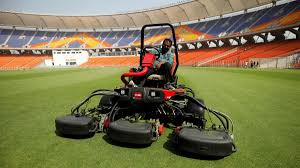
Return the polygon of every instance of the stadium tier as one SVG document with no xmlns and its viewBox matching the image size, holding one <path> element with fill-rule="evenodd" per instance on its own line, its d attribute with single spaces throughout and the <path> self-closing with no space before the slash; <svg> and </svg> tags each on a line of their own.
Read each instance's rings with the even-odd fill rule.
<svg viewBox="0 0 300 168">
<path fill-rule="evenodd" d="M 223 65 L 242 66 L 244 65 L 252 59 L 257 58 L 265 58 L 284 57 L 296 53 L 300 51 L 300 40 L 290 40 L 288 41 L 281 41 L 269 43 L 259 44 L 252 44 L 234 47 L 209 48 L 205 49 L 193 50 L 184 51 L 180 52 L 180 60 L 182 65 L 208 66 L 219 66 Z"/>
<path fill-rule="evenodd" d="M 180 64 L 190 66 L 190 65 L 203 66 L 218 66 L 225 65 L 238 66 L 242 66 L 246 65 L 246 62 L 250 62 L 251 59 L 264 58 L 284 57 L 300 51 L 300 40 L 289 40 L 287 41 L 281 41 L 269 43 L 259 44 L 255 44 L 233 47 L 228 47 L 212 48 L 183 51 L 180 52 L 179 55 Z M 139 63 L 139 56 L 123 56 L 121 57 L 91 57 L 88 62 L 80 66 L 83 67 L 109 66 L 137 66 Z"/>
<path fill-rule="evenodd" d="M 292 2 L 264 9 L 235 16 L 221 18 L 214 20 L 197 22 L 192 24 L 177 26 L 176 31 L 177 38 L 179 42 L 187 42 L 199 40 L 204 40 L 226 36 L 235 35 L 248 32 L 254 32 L 266 30 L 273 28 L 278 28 L 289 25 L 298 24 L 300 21 L 300 5 L 299 1 L 294 1 Z M 140 30 L 134 30 L 113 31 L 91 32 L 78 32 L 38 31 L 4 29 L 0 29 L 0 45 L 3 48 L 78 48 L 95 48 L 118 47 L 138 46 L 140 42 Z M 159 44 L 164 38 L 168 38 L 171 34 L 170 30 L 163 28 L 146 30 L 145 39 L 145 44 Z"/>
<path fill-rule="evenodd" d="M 286 41 L 278 41 L 269 43 L 255 44 L 250 44 L 239 46 L 212 48 L 199 49 L 183 51 L 180 51 L 179 55 L 180 65 L 195 66 L 243 66 L 247 65 L 250 61 L 254 59 L 267 58 L 272 58 L 285 57 L 300 52 L 300 40 L 288 40 Z M 51 56 L 13 55 L 0 55 L 0 69 L 4 70 L 15 69 L 29 69 L 40 66 L 47 59 L 52 60 Z M 81 65 L 80 67 L 93 67 L 116 66 L 129 66 L 134 67 L 138 66 L 139 62 L 139 56 L 104 56 L 102 57 L 99 56 L 95 57 L 90 57 L 87 62 Z M 297 63 L 293 66 L 299 67 L 299 63 Z"/>
</svg>

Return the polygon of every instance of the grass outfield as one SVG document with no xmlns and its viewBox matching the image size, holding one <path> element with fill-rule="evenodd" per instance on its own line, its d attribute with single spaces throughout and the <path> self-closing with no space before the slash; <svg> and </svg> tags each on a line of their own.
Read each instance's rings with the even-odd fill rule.
<svg viewBox="0 0 300 168">
<path fill-rule="evenodd" d="M 94 89 L 103 88 L 112 89 L 116 86 L 121 85 L 120 74 L 129 68 L 74 69 L 52 70 L 36 70 L 22 71 L 0 72 L 0 168 L 61 167 L 177 167 L 248 167 L 300 167 L 300 71 L 292 70 L 261 70 L 181 67 L 178 73 L 180 82 L 194 89 L 198 96 L 204 99 L 208 106 L 226 113 L 232 118 L 235 124 L 235 137 L 238 151 L 230 156 L 219 160 L 200 160 L 179 156 L 166 147 L 167 135 L 172 130 L 166 130 L 166 134 L 147 148 L 129 148 L 112 145 L 106 141 L 103 134 L 97 134 L 91 139 L 68 139 L 56 136 L 54 121 L 55 117 L 69 113 L 71 107 L 78 103 Z"/>
</svg>

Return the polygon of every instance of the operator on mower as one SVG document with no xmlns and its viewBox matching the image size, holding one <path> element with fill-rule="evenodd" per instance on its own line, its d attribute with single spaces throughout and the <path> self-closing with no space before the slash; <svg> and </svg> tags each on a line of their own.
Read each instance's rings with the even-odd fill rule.
<svg viewBox="0 0 300 168">
<path fill-rule="evenodd" d="M 172 76 L 175 66 L 173 66 L 174 57 L 174 53 L 169 49 L 172 47 L 172 41 L 169 39 L 164 39 L 163 43 L 161 48 L 155 49 L 148 51 L 149 52 L 158 56 L 153 65 L 153 68 L 150 68 L 145 76 L 141 77 L 138 77 L 134 79 L 129 82 L 129 85 L 136 87 L 137 86 L 136 84 L 144 86 L 143 85 L 148 77 L 153 74 L 163 75 L 165 79 L 166 85 L 165 87 L 170 88 L 172 89 L 173 87 L 171 83 L 174 82 L 173 75 Z"/>
<path fill-rule="evenodd" d="M 156 53 L 158 52 L 155 50 L 150 51 L 154 54 L 160 54 L 160 55 L 159 59 L 155 60 L 153 67 L 157 72 L 160 75 L 164 75 L 167 83 L 171 83 L 174 82 L 173 75 L 172 77 L 173 69 L 173 64 L 174 58 L 173 60 L 174 54 L 170 49 L 172 45 L 172 41 L 169 39 L 165 39 L 163 42 L 162 47 L 159 49 L 160 53 Z"/>
</svg>

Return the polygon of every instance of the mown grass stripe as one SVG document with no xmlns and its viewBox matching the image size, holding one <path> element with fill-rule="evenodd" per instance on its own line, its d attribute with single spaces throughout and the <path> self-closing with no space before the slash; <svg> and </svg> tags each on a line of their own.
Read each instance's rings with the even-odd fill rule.
<svg viewBox="0 0 300 168">
<path fill-rule="evenodd" d="M 54 120 L 56 116 L 67 114 L 72 106 L 78 103 L 94 89 L 105 88 L 114 88 L 121 85 L 120 74 L 129 68 L 114 68 L 47 70 L 0 72 L 0 167 L 25 167 L 140 167 L 267 167 L 299 167 L 300 163 L 300 133 L 299 114 L 300 108 L 299 104 L 300 96 L 300 71 L 284 70 L 266 70 L 211 68 L 180 67 L 178 72 L 179 78 L 179 83 L 184 83 L 195 91 L 199 98 L 203 98 L 208 106 L 227 113 L 231 116 L 235 124 L 235 136 L 238 147 L 238 152 L 220 160 L 201 160 L 182 157 L 169 148 L 167 141 L 171 129 L 167 129 L 165 134 L 156 142 L 147 148 L 136 149 L 117 146 L 110 144 L 104 134 L 96 134 L 93 138 L 78 140 L 62 138 L 55 135 Z"/>
</svg>

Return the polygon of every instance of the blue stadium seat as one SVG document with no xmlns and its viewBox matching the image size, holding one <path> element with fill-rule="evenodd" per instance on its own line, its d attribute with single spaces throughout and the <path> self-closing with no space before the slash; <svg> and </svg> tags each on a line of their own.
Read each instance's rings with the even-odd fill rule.
<svg viewBox="0 0 300 168">
<path fill-rule="evenodd" d="M 250 27 L 253 27 L 258 26 L 258 25 L 266 23 L 279 18 L 286 15 L 300 7 L 299 2 L 292 2 L 284 5 L 274 6 L 276 7 L 270 8 L 270 9 L 267 13 L 263 15 L 263 17 L 258 20 L 255 24 Z"/>
<path fill-rule="evenodd" d="M 26 45 L 33 36 L 35 32 L 33 31 L 16 30 L 15 30 L 8 41 L 7 44 L 10 47 L 17 48 L 21 48 Z"/>
<path fill-rule="evenodd" d="M 46 36 L 47 32 L 42 31 L 38 31 L 32 40 L 30 44 L 33 45 L 31 44 L 36 44 L 44 42 L 47 42 L 48 37 Z"/>
<path fill-rule="evenodd" d="M 222 18 L 218 23 L 218 24 L 213 27 L 208 33 L 212 35 L 217 36 L 222 33 L 227 32 L 228 32 L 228 28 L 229 30 L 232 26 L 233 25 L 237 22 L 238 22 L 241 16 L 242 15 L 237 15 L 239 16 L 226 17 L 228 18 Z"/>
<path fill-rule="evenodd" d="M 74 42 L 70 43 L 69 44 L 69 48 L 80 48 L 81 45 L 82 44 L 77 41 Z"/>
<path fill-rule="evenodd" d="M 0 35 L 0 45 L 4 43 L 10 35 L 11 34 L 13 30 L 11 29 L 1 29 L 0 32 L 1 30 Z"/>
</svg>

